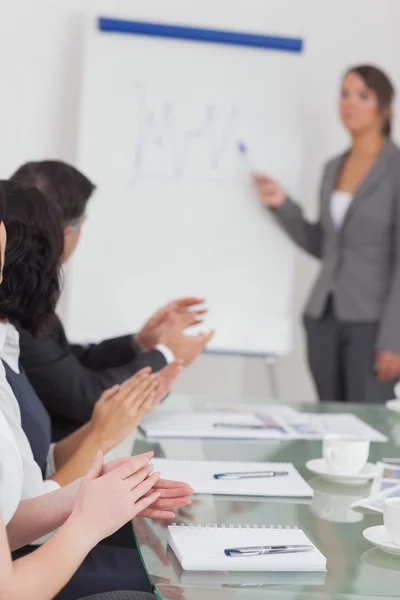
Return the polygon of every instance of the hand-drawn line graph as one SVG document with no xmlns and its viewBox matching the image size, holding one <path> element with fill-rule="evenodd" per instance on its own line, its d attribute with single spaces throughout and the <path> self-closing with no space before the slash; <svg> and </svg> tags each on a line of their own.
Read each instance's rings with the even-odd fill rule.
<svg viewBox="0 0 400 600">
<path fill-rule="evenodd" d="M 201 108 L 199 121 L 191 128 L 182 128 L 179 122 L 179 107 L 173 101 L 162 101 L 157 109 L 149 108 L 147 94 L 141 85 L 134 85 L 134 91 L 137 104 L 134 154 L 132 184 L 140 177 L 159 177 L 178 180 L 187 178 L 187 166 L 193 151 L 201 146 L 205 160 L 205 168 L 207 175 L 203 178 L 209 181 L 221 181 L 218 171 L 234 148 L 236 143 L 235 133 L 239 116 L 237 107 L 231 106 L 221 114 L 221 109 L 210 103 Z M 146 170 L 152 149 L 162 153 L 164 168 L 157 173 L 157 167 L 153 168 L 150 175 Z M 164 171 L 167 164 L 167 173 Z"/>
</svg>

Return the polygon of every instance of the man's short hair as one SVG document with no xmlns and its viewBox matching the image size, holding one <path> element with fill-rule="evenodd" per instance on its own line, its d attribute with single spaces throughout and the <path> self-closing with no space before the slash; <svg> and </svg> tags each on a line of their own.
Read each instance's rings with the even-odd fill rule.
<svg viewBox="0 0 400 600">
<path fill-rule="evenodd" d="M 26 187 L 34 187 L 40 191 L 45 196 L 58 205 L 61 210 L 63 222 L 64 226 L 78 224 L 84 215 L 86 210 L 87 203 L 94 191 L 96 186 L 84 175 L 74 167 L 58 160 L 47 160 L 43 161 L 34 161 L 23 164 L 12 176 L 10 179 Z"/>
</svg>

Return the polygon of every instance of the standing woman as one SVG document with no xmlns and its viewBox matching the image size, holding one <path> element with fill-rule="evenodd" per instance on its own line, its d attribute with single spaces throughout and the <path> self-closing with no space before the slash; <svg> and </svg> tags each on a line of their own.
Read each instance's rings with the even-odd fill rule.
<svg viewBox="0 0 400 600">
<path fill-rule="evenodd" d="M 394 89 L 386 74 L 374 66 L 364 65 L 349 69 L 343 78 L 339 106 L 340 117 L 351 138 L 350 149 L 327 163 L 323 173 L 319 202 L 320 208 L 318 222 L 312 223 L 306 220 L 299 206 L 290 199 L 278 183 L 268 177 L 256 175 L 255 181 L 261 201 L 272 211 L 279 223 L 297 245 L 321 261 L 321 270 L 305 310 L 305 324 L 307 335 L 309 363 L 320 399 L 326 401 L 383 402 L 393 396 L 393 386 L 400 374 L 400 149 L 390 140 Z"/>
</svg>

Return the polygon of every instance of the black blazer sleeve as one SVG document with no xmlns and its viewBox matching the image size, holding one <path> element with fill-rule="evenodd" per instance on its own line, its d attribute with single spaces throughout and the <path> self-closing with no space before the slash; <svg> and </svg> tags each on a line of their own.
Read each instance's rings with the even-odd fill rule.
<svg viewBox="0 0 400 600">
<path fill-rule="evenodd" d="M 105 368 L 100 367 L 106 362 L 105 351 L 109 343 L 110 350 L 115 347 L 115 340 L 111 340 L 102 347 L 98 354 L 93 351 L 92 357 L 86 363 L 80 361 L 79 354 L 74 353 L 66 338 L 62 325 L 58 322 L 51 336 L 35 338 L 25 331 L 20 329 L 20 346 L 21 350 L 20 361 L 36 392 L 52 416 L 66 417 L 78 423 L 83 423 L 90 419 L 93 407 L 103 391 L 116 384 L 121 383 L 143 367 L 150 365 L 155 372 L 166 366 L 166 361 L 161 352 L 154 350 L 136 357 L 122 365 Z M 90 363 L 98 365 L 96 369 L 88 368 Z M 110 358 L 109 363 L 114 362 Z"/>
<path fill-rule="evenodd" d="M 123 336 L 107 340 L 100 343 L 87 345 L 70 344 L 70 348 L 73 353 L 79 360 L 82 365 L 94 371 L 111 368 L 119 367 L 141 357 L 142 353 L 138 345 L 135 343 L 132 335 Z"/>
</svg>

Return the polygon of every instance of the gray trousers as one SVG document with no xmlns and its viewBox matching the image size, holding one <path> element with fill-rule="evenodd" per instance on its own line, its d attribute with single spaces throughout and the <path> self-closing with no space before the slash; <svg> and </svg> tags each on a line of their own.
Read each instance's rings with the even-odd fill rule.
<svg viewBox="0 0 400 600">
<path fill-rule="evenodd" d="M 376 337 L 378 328 L 378 323 L 359 323 L 339 322 L 335 315 L 332 299 L 328 304 L 324 316 L 320 319 L 314 319 L 306 316 L 304 320 L 307 336 L 308 363 L 321 401 L 345 401 L 349 402 L 382 403 L 394 397 L 394 383 L 384 384 L 377 381 L 374 371 Z"/>
</svg>

